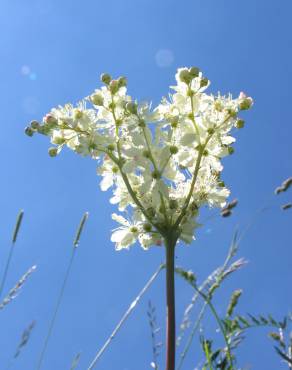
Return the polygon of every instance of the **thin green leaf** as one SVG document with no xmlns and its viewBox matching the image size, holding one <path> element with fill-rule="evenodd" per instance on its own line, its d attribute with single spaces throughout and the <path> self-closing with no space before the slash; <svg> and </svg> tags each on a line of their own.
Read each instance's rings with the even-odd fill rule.
<svg viewBox="0 0 292 370">
<path fill-rule="evenodd" d="M 268 315 L 269 320 L 272 325 L 278 327 L 279 326 L 276 320 L 270 315 Z"/>
<path fill-rule="evenodd" d="M 242 322 L 247 328 L 248 326 L 249 328 L 250 324 L 247 319 L 242 316 L 237 316 L 238 320 Z"/>
<path fill-rule="evenodd" d="M 254 317 L 253 315 L 249 314 L 248 315 L 251 319 L 254 324 L 259 325 L 261 324 L 259 320 Z"/>
<path fill-rule="evenodd" d="M 274 347 L 276 351 L 284 360 L 288 362 L 288 364 L 292 365 L 292 359 L 289 357 L 278 348 L 279 347 L 274 346 Z"/>
</svg>

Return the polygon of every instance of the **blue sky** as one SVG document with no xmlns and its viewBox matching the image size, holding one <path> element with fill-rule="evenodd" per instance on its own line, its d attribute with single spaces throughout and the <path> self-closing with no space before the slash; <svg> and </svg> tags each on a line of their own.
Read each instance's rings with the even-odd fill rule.
<svg viewBox="0 0 292 370">
<path fill-rule="evenodd" d="M 292 191 L 275 197 L 272 190 L 292 173 L 291 148 L 292 129 L 291 124 L 292 41 L 291 18 L 292 5 L 291 1 L 251 0 L 242 1 L 226 0 L 135 0 L 82 1 L 68 0 L 2 0 L 0 16 L 0 65 L 2 129 L 0 139 L 2 173 L 0 203 L 0 258 L 2 270 L 7 255 L 16 214 L 21 207 L 25 210 L 24 220 L 6 286 L 6 292 L 31 265 L 37 264 L 38 268 L 17 299 L 0 313 L 0 357 L 1 369 L 8 365 L 23 330 L 34 318 L 36 325 L 29 343 L 13 366 L 15 370 L 34 369 L 70 254 L 76 228 L 83 213 L 88 210 L 90 214 L 76 257 L 64 300 L 42 370 L 68 369 L 75 353 L 82 352 L 80 368 L 84 370 L 133 298 L 163 259 L 163 250 L 158 248 L 145 252 L 137 246 L 128 251 L 116 252 L 110 240 L 110 231 L 114 226 L 110 214 L 116 209 L 108 203 L 110 194 L 100 192 L 95 162 L 66 151 L 54 160 L 47 155 L 48 142 L 44 137 L 28 138 L 22 132 L 31 119 L 39 119 L 54 106 L 81 99 L 99 86 L 99 75 L 103 72 L 128 76 L 130 94 L 139 99 L 150 99 L 157 104 L 173 82 L 176 67 L 198 65 L 212 82 L 209 91 L 235 94 L 243 90 L 254 98 L 255 106 L 245 115 L 246 127 L 238 133 L 235 154 L 226 160 L 223 178 L 240 202 L 231 219 L 214 218 L 205 224 L 192 246 L 177 248 L 177 263 L 196 272 L 201 281 L 223 260 L 236 224 L 242 231 L 262 206 L 270 205 L 269 209 L 258 216 L 242 242 L 239 255 L 249 260 L 249 265 L 227 282 L 215 300 L 219 313 L 224 314 L 232 289 L 243 288 L 244 293 L 239 306 L 240 312 L 269 313 L 280 318 L 291 309 L 291 276 L 292 258 L 291 211 L 281 212 L 279 205 L 292 200 Z M 149 369 L 151 358 L 150 332 L 146 313 L 148 298 L 155 305 L 163 341 L 165 320 L 164 301 L 164 279 L 161 275 L 101 360 L 97 369 L 124 370 Z M 250 333 L 239 352 L 239 366 L 259 370 L 286 369 L 274 352 L 265 329 Z M 177 317 L 179 321 L 192 293 L 184 283 L 177 281 Z M 200 359 L 196 341 L 185 363 L 185 370 L 192 370 Z M 203 329 L 219 341 L 212 318 L 208 315 Z M 164 354 L 159 360 L 164 364 Z"/>
</svg>

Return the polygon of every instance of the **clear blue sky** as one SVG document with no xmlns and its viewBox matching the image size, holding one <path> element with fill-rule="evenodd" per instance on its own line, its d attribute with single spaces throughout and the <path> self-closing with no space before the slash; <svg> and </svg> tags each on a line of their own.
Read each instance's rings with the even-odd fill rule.
<svg viewBox="0 0 292 370">
<path fill-rule="evenodd" d="M 38 268 L 17 299 L 0 313 L 0 368 L 4 369 L 13 354 L 23 329 L 34 319 L 37 323 L 29 343 L 13 366 L 14 370 L 34 370 L 69 256 L 76 227 L 84 211 L 89 211 L 90 215 L 73 268 L 66 293 L 42 370 L 68 369 L 75 353 L 82 351 L 80 369 L 85 369 L 128 305 L 164 257 L 163 250 L 158 248 L 145 252 L 137 246 L 128 251 L 116 252 L 110 240 L 110 229 L 114 227 L 110 214 L 116 209 L 108 203 L 110 193 L 102 193 L 99 189 L 95 163 L 65 150 L 59 158 L 52 159 L 47 156 L 48 141 L 42 137 L 28 138 L 22 133 L 29 120 L 40 119 L 52 107 L 82 98 L 99 86 L 99 75 L 106 70 L 115 76 L 124 75 L 128 77 L 130 94 L 139 99 L 152 99 L 156 104 L 173 83 L 176 67 L 198 65 L 212 81 L 210 91 L 232 92 L 236 95 L 244 90 L 255 99 L 254 108 L 246 114 L 247 127 L 239 132 L 234 155 L 225 161 L 224 179 L 240 202 L 232 218 L 210 220 L 200 231 L 197 241 L 191 246 L 177 248 L 177 263 L 195 271 L 199 279 L 203 279 L 223 260 L 236 224 L 243 230 L 261 206 L 269 204 L 273 207 L 259 216 L 242 243 L 240 253 L 250 261 L 249 265 L 227 282 L 216 300 L 218 311 L 224 313 L 232 289 L 242 287 L 244 292 L 239 308 L 242 313 L 270 313 L 279 318 L 291 310 L 292 240 L 291 229 L 292 213 L 280 211 L 279 205 L 292 200 L 292 191 L 275 198 L 273 189 L 292 173 L 291 147 L 292 129 L 291 125 L 292 41 L 291 23 L 292 1 L 252 0 L 241 1 L 227 0 L 121 0 L 70 0 L 2 0 L 0 18 L 1 135 L 0 258 L 2 271 L 7 254 L 16 214 L 21 207 L 25 210 L 25 217 L 6 286 L 6 292 L 31 265 L 37 264 Z M 145 370 L 150 368 L 151 355 L 150 334 L 146 313 L 148 298 L 157 308 L 157 319 L 162 329 L 161 336 L 164 340 L 164 279 L 161 275 L 102 359 L 97 370 Z M 274 352 L 266 330 L 251 333 L 239 352 L 239 366 L 260 370 L 286 369 Z M 178 322 L 192 292 L 181 282 L 177 282 Z M 200 359 L 195 344 L 185 364 L 185 370 L 192 370 Z M 203 328 L 219 340 L 220 334 L 215 332 L 209 315 Z"/>
</svg>

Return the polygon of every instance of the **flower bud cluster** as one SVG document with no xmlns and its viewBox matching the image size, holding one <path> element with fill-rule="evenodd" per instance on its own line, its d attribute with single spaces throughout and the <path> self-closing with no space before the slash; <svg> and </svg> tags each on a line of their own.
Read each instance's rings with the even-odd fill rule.
<svg viewBox="0 0 292 370">
<path fill-rule="evenodd" d="M 112 187 L 113 195 L 109 202 L 118 205 L 119 211 L 131 210 L 131 221 L 116 213 L 111 217 L 121 225 L 111 235 L 117 249 L 127 248 L 138 240 L 144 249 L 154 245 L 161 245 L 164 237 L 170 233 L 175 233 L 177 239 L 190 244 L 194 238 L 200 208 L 205 205 L 221 208 L 225 206 L 229 191 L 221 180 L 222 158 L 234 152 L 232 145 L 236 140 L 229 133 L 234 128 L 242 128 L 245 122 L 237 116 L 240 111 L 248 109 L 252 106 L 252 99 L 241 93 L 237 99 L 227 96 L 205 94 L 210 82 L 197 67 L 178 69 L 176 76 L 177 84 L 171 88 L 175 91 L 169 99 L 163 98 L 160 104 L 153 110 L 148 102 L 140 104 L 127 95 L 127 80 L 123 77 L 114 80 L 109 74 L 102 74 L 101 79 L 104 85 L 75 106 L 69 104 L 52 109 L 43 119 L 42 124 L 34 121 L 26 129 L 27 135 L 31 136 L 37 132 L 48 136 L 54 147 L 49 149 L 49 154 L 56 157 L 65 145 L 79 154 L 98 159 L 98 173 L 102 178 L 100 185 L 103 192 Z"/>
</svg>

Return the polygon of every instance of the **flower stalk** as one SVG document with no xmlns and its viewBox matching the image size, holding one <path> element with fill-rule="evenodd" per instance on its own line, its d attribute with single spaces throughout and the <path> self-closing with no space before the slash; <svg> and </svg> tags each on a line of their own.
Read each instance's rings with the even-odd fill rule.
<svg viewBox="0 0 292 370">
<path fill-rule="evenodd" d="M 174 268 L 175 252 L 176 238 L 170 235 L 165 237 L 166 268 L 166 295 L 167 313 L 166 336 L 166 370 L 175 370 L 175 359 L 176 337 L 176 331 L 175 324 L 176 326 L 175 313 L 175 284 L 174 275 L 175 273 Z"/>
<path fill-rule="evenodd" d="M 205 206 L 223 208 L 230 193 L 221 179 L 222 164 L 220 159 L 233 153 L 232 144 L 236 141 L 230 134 L 233 128 L 242 128 L 245 122 L 237 116 L 240 112 L 250 108 L 254 101 L 243 93 L 234 99 L 230 94 L 226 96 L 209 94 L 205 92 L 210 82 L 197 67 L 177 69 L 176 77 L 176 85 L 171 87 L 174 93 L 163 99 L 153 111 L 150 103 L 139 103 L 127 94 L 127 81 L 125 77 L 114 79 L 108 74 L 103 74 L 100 79 L 104 85 L 74 106 L 70 104 L 53 109 L 43 119 L 42 124 L 34 120 L 25 131 L 28 136 L 38 133 L 48 136 L 54 146 L 49 149 L 50 156 L 55 157 L 66 146 L 78 154 L 84 156 L 89 156 L 98 162 L 98 173 L 102 176 L 101 191 L 113 189 L 112 204 L 117 204 L 120 212 L 125 212 L 128 217 L 113 213 L 111 218 L 118 222 L 119 226 L 113 230 L 111 239 L 115 244 L 116 250 L 127 249 L 137 242 L 146 250 L 153 246 L 161 246 L 164 242 L 166 257 L 166 303 L 167 307 L 166 352 L 166 370 L 174 370 L 176 338 L 175 323 L 175 287 L 174 272 L 175 247 L 180 242 L 191 244 L 195 237 L 200 209 Z"/>
</svg>

